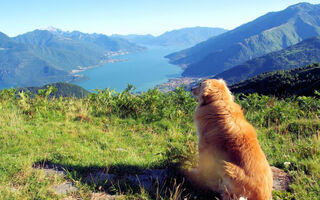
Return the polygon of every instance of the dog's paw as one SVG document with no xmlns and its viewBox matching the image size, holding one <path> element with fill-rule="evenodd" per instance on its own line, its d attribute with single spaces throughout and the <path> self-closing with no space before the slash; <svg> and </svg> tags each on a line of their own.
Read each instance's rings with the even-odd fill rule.
<svg viewBox="0 0 320 200">
<path fill-rule="evenodd" d="M 228 176 L 233 179 L 239 179 L 244 176 L 244 174 L 243 169 L 242 169 L 238 166 L 230 162 L 224 161 L 223 160 L 224 173 Z"/>
</svg>

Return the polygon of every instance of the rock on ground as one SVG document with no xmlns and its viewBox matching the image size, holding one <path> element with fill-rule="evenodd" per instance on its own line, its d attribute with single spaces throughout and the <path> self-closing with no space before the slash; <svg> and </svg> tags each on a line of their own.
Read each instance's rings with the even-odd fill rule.
<svg viewBox="0 0 320 200">
<path fill-rule="evenodd" d="M 290 181 L 289 175 L 287 173 L 280 169 L 275 167 L 271 166 L 271 168 L 273 175 L 273 190 L 288 190 Z"/>
<path fill-rule="evenodd" d="M 128 181 L 138 186 L 143 187 L 147 190 L 151 190 L 156 182 L 159 185 L 163 184 L 166 178 L 169 178 L 169 173 L 167 169 L 148 169 L 136 174 L 130 174 L 123 176 L 115 175 L 117 174 L 106 173 L 102 171 L 93 171 L 88 174 L 83 180 L 90 184 L 104 183 L 107 181 L 115 182 L 119 180 L 123 180 Z M 274 183 L 273 184 L 273 190 L 288 190 L 290 181 L 289 175 L 281 169 L 275 167 L 271 167 L 273 174 Z M 39 170 L 43 170 L 47 176 L 56 175 L 66 179 L 66 171 L 60 166 L 49 164 L 47 165 L 39 166 L 34 166 L 34 169 Z M 78 190 L 71 181 L 66 181 L 66 182 L 52 186 L 51 188 L 55 194 L 59 195 L 63 195 L 68 194 L 74 192 Z M 111 195 L 104 193 L 92 193 L 91 200 L 112 200 L 116 199 L 117 195 Z M 71 198 L 67 200 L 72 200 L 71 196 L 66 198 Z"/>
<path fill-rule="evenodd" d="M 78 190 L 79 189 L 75 187 L 72 182 L 65 182 L 65 183 L 54 185 L 50 188 L 56 195 L 64 195 L 74 192 Z"/>
</svg>

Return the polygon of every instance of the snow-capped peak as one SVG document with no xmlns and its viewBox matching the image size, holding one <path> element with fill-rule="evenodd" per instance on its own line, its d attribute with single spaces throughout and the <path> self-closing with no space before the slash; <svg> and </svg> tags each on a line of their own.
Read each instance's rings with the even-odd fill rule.
<svg viewBox="0 0 320 200">
<path fill-rule="evenodd" d="M 56 28 L 52 26 L 50 26 L 46 28 L 42 28 L 38 30 L 46 30 L 52 32 L 59 33 L 60 32 L 64 32 L 60 29 Z"/>
</svg>

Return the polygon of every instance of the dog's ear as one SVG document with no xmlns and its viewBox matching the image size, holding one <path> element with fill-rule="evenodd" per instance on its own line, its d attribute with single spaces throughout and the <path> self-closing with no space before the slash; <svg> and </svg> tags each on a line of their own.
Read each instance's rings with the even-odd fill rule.
<svg viewBox="0 0 320 200">
<path fill-rule="evenodd" d="M 223 84 L 225 90 L 227 95 L 229 96 L 230 100 L 234 101 L 234 97 L 228 87 L 226 83 L 223 79 L 218 79 L 219 82 Z"/>
</svg>

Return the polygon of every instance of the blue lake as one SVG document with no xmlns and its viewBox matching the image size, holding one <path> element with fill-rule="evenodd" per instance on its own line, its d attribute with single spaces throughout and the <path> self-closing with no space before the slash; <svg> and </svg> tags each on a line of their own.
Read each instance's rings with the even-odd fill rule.
<svg viewBox="0 0 320 200">
<path fill-rule="evenodd" d="M 135 86 L 137 91 L 145 91 L 152 88 L 158 84 L 166 82 L 169 78 L 180 77 L 182 70 L 180 67 L 168 63 L 168 59 L 164 58 L 164 56 L 176 51 L 183 49 L 183 47 L 168 47 L 148 46 L 148 50 L 117 57 L 115 58 L 121 58 L 128 59 L 127 61 L 112 63 L 108 63 L 104 65 L 78 73 L 85 76 L 89 79 L 84 81 L 74 83 L 90 91 L 97 89 L 103 89 L 107 88 L 114 89 L 119 92 L 124 90 L 127 86 L 127 84 L 131 84 Z"/>
</svg>

